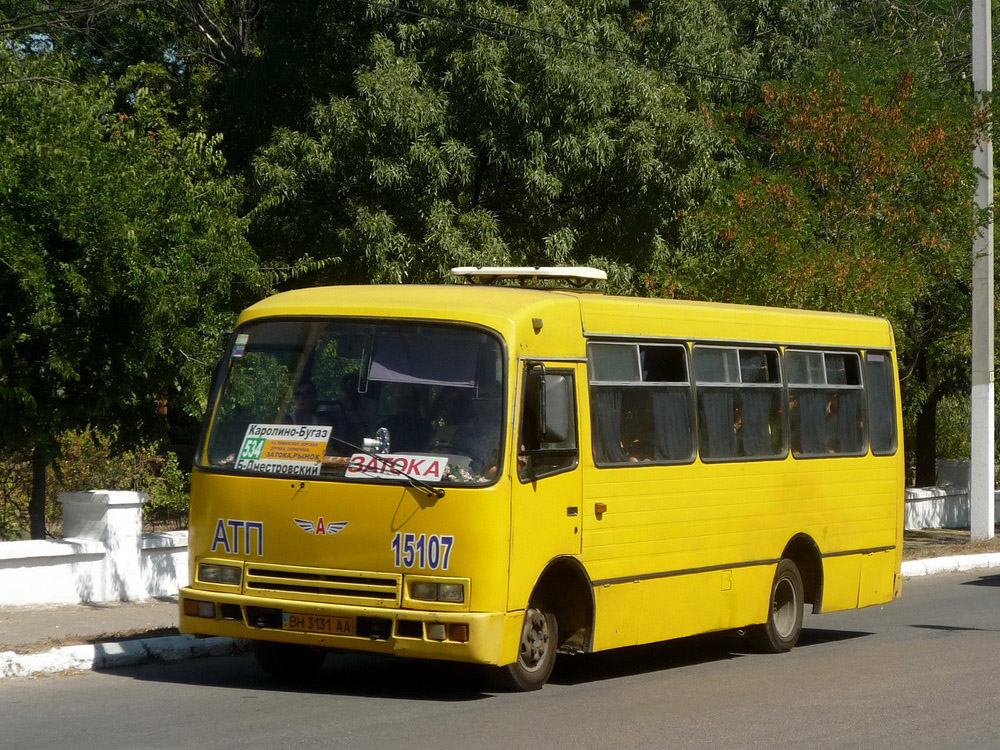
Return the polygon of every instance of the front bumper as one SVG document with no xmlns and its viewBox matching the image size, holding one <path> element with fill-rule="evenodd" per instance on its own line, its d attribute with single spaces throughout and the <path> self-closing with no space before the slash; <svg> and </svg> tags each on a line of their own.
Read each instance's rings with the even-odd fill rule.
<svg viewBox="0 0 1000 750">
<path fill-rule="evenodd" d="M 499 665 L 515 661 L 524 615 L 523 611 L 489 613 L 441 612 L 313 603 L 218 592 L 185 587 L 180 590 L 179 625 L 181 633 L 301 644 L 318 647 L 411 657 Z M 292 631 L 281 628 L 282 614 L 286 613 L 354 618 L 356 635 L 340 635 Z M 428 625 L 439 624 L 463 624 L 467 626 L 468 641 L 433 640 L 428 637 Z M 214 604 L 214 618 L 185 615 L 185 601 L 189 599 Z"/>
</svg>

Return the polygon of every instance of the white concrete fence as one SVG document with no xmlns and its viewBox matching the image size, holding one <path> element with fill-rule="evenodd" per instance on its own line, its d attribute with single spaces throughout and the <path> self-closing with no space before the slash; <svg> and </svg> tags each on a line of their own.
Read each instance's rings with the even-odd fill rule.
<svg viewBox="0 0 1000 750">
<path fill-rule="evenodd" d="M 188 578 L 187 531 L 153 534 L 142 534 L 142 506 L 147 499 L 144 493 L 116 491 L 60 493 L 59 500 L 63 506 L 64 539 L 59 540 L 0 542 L 0 605 L 66 604 L 140 600 L 153 597 L 175 595 Z M 908 530 L 931 528 L 969 528 L 968 462 L 940 462 L 937 467 L 941 486 L 906 490 L 904 527 Z M 1000 518 L 1000 493 L 996 493 L 997 517 Z"/>
<path fill-rule="evenodd" d="M 970 462 L 966 460 L 948 460 L 938 459 L 936 465 L 938 486 L 907 489 L 905 493 L 905 506 L 904 527 L 907 531 L 932 528 L 949 528 L 966 529 L 970 528 L 970 503 L 968 491 L 970 472 Z M 1000 492 L 994 491 L 994 501 L 997 512 L 996 518 L 1000 518 Z"/>
<path fill-rule="evenodd" d="M 152 534 L 142 534 L 142 506 L 147 500 L 145 493 L 118 491 L 60 493 L 59 501 L 63 506 L 63 540 L 0 542 L 0 605 L 68 604 L 139 600 L 153 597 L 175 595 L 188 578 L 187 531 Z"/>
</svg>

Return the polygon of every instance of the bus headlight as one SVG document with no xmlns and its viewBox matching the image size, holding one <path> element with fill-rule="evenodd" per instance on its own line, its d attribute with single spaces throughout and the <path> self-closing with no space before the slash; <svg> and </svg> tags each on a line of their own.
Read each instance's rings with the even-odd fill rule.
<svg viewBox="0 0 1000 750">
<path fill-rule="evenodd" d="M 199 565 L 198 579 L 203 582 L 210 583 L 233 585 L 239 585 L 241 581 L 241 576 L 242 570 L 238 567 L 203 563 Z"/>
<path fill-rule="evenodd" d="M 462 584 L 450 583 L 440 583 L 438 587 L 437 597 L 438 601 L 453 603 L 460 603 L 464 602 L 464 588 Z"/>
<path fill-rule="evenodd" d="M 411 583 L 411 596 L 415 599 L 427 601 L 437 601 L 437 594 L 438 584 L 425 581 L 420 581 Z"/>
<path fill-rule="evenodd" d="M 438 583 L 426 581 L 415 581 L 410 584 L 410 594 L 413 599 L 425 601 L 437 601 L 451 603 L 464 603 L 464 585 L 457 583 Z"/>
</svg>

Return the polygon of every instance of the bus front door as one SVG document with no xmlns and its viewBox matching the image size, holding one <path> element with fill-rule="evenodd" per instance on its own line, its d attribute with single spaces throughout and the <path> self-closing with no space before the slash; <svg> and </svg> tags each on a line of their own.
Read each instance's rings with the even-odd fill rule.
<svg viewBox="0 0 1000 750">
<path fill-rule="evenodd" d="M 520 374 L 517 433 L 518 447 L 512 495 L 509 609 L 520 609 L 526 605 L 539 575 L 551 560 L 559 556 L 580 555 L 582 544 L 581 501 L 582 481 L 579 463 L 577 365 L 531 361 L 524 363 Z M 548 420 L 552 428 L 547 435 L 539 427 L 539 421 L 546 418 L 541 411 L 548 411 Z"/>
</svg>

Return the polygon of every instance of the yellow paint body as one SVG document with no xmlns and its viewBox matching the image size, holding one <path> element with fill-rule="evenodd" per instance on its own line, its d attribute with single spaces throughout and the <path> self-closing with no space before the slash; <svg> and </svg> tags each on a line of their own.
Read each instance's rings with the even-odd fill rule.
<svg viewBox="0 0 1000 750">
<path fill-rule="evenodd" d="M 458 286 L 329 287 L 281 293 L 244 311 L 239 324 L 274 317 L 330 317 L 458 322 L 495 330 L 506 347 L 506 403 L 503 470 L 498 482 L 487 487 L 449 487 L 438 500 L 401 485 L 250 476 L 198 468 L 193 472 L 190 536 L 191 585 L 181 590 L 181 629 L 185 632 L 300 643 L 362 651 L 503 665 L 516 661 L 524 609 L 543 572 L 554 559 L 578 560 L 593 592 L 593 616 L 583 650 L 602 650 L 765 622 L 772 577 L 786 544 L 796 535 L 808 535 L 822 555 L 822 612 L 889 602 L 897 595 L 902 549 L 903 453 L 900 439 L 894 455 L 708 463 L 597 468 L 593 456 L 586 356 L 588 338 L 625 337 L 691 342 L 735 342 L 883 350 L 895 357 L 891 329 L 885 321 L 868 317 L 702 303 L 607 297 L 598 294 Z M 524 359 L 575 371 L 580 454 L 575 469 L 527 484 L 517 479 L 517 429 Z M 464 582 L 467 596 L 462 604 L 416 602 L 406 596 L 408 572 L 395 567 L 390 544 L 396 532 L 455 536 L 449 571 L 427 579 Z M 253 625 L 249 611 L 254 607 L 299 613 L 389 619 L 394 626 L 388 638 L 297 632 Z M 268 590 L 268 576 L 290 575 L 292 581 L 313 576 L 384 576 L 396 581 L 395 596 L 372 598 Z M 251 537 L 228 552 L 211 549 L 220 518 L 261 523 L 262 547 Z M 400 635 L 398 621 L 468 624 L 467 643 Z M 198 582 L 198 565 L 206 561 L 242 567 L 244 580 L 239 586 Z M 304 535 L 292 519 L 319 519 L 350 524 L 336 536 Z M 216 603 L 213 618 L 184 615 L 184 599 Z M 897 383 L 895 398 L 897 424 L 901 424 Z"/>
</svg>

